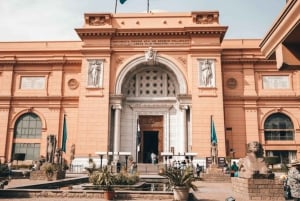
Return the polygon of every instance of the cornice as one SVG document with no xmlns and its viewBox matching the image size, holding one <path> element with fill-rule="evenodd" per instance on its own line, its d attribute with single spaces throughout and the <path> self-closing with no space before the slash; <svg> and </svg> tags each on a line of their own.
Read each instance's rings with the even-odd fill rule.
<svg viewBox="0 0 300 201">
<path fill-rule="evenodd" d="M 103 28 L 84 28 L 76 29 L 77 32 L 81 39 L 95 37 L 141 37 L 148 36 L 146 37 L 152 36 L 156 37 L 157 36 L 184 36 L 207 35 L 220 35 L 220 39 L 223 40 L 223 39 L 228 28 L 229 27 L 218 26 L 215 26 L 211 27 L 192 27 L 176 28 L 171 30 L 169 29 L 145 29 L 147 28 L 141 29 L 125 29 Z"/>
<path fill-rule="evenodd" d="M 15 96 L 11 97 L 5 96 L 7 97 L 2 97 L 6 100 L 17 101 L 30 101 L 34 100 L 34 102 L 41 101 L 50 101 L 48 100 L 55 101 L 79 101 L 79 97 L 77 96 L 44 96 Z M 2 98 L 1 96 L 0 98 Z"/>
<path fill-rule="evenodd" d="M 264 38 L 262 40 L 259 46 L 261 49 L 264 55 L 268 58 L 273 54 L 276 48 L 279 44 L 283 42 L 290 32 L 297 26 L 299 26 L 299 14 L 300 4 L 299 0 L 290 0 L 286 5 L 286 6 L 283 11 L 279 17 L 275 22 Z"/>
<path fill-rule="evenodd" d="M 17 58 L 9 60 L 1 60 L 1 57 L 0 60 L 0 65 L 3 64 L 9 65 L 24 64 L 47 64 L 54 65 L 75 64 L 80 64 L 82 63 L 82 59 L 70 60 L 57 60 L 47 59 L 43 60 L 35 59 L 17 59 Z"/>
<path fill-rule="evenodd" d="M 276 64 L 276 60 L 257 59 L 255 58 L 238 58 L 236 59 L 222 59 L 222 64 Z"/>
</svg>

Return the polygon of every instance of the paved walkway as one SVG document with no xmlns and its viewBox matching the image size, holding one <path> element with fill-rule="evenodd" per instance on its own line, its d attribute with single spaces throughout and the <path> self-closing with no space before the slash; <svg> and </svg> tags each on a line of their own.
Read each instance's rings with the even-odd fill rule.
<svg viewBox="0 0 300 201">
<path fill-rule="evenodd" d="M 199 201 L 223 201 L 227 198 L 231 196 L 232 196 L 231 183 L 209 183 L 202 181 L 198 181 L 194 184 L 199 188 L 196 192 L 196 196 Z M 34 184 L 43 183 L 46 181 L 41 181 L 25 179 L 14 179 L 9 182 L 9 184 L 4 188 L 9 188 L 13 187 L 26 185 L 29 184 Z M 17 201 L 60 201 L 63 199 L 61 198 L 9 198 L 7 199 L 1 199 L 1 201 L 12 201 L 10 200 Z M 64 201 L 89 201 L 96 200 L 101 201 L 101 200 L 94 198 L 63 198 Z M 136 200 L 134 201 L 138 201 L 140 200 Z M 1 195 L 1 190 L 0 193 Z"/>
</svg>

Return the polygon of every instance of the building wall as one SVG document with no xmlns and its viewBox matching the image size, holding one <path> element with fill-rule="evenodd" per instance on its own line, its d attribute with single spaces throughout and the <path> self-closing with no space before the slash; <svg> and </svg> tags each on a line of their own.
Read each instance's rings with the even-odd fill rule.
<svg viewBox="0 0 300 201">
<path fill-rule="evenodd" d="M 14 125 L 19 116 L 27 112 L 32 112 L 38 115 L 43 123 L 42 138 L 33 140 L 41 145 L 40 155 L 46 155 L 46 137 L 53 133 L 57 138 L 59 147 L 61 146 L 63 119 L 63 115 L 66 114 L 68 132 L 66 159 L 69 160 L 71 144 L 76 144 L 75 157 L 86 157 L 90 154 L 95 155 L 95 151 L 110 151 L 114 150 L 115 116 L 115 106 L 120 104 L 122 113 L 120 124 L 120 151 L 135 152 L 136 118 L 142 114 L 164 115 L 164 152 L 174 145 L 176 150 L 184 150 L 197 153 L 197 158 L 210 157 L 210 121 L 212 116 L 217 133 L 219 156 L 243 157 L 246 153 L 246 144 L 254 140 L 262 143 L 265 150 L 292 150 L 298 153 L 300 140 L 299 135 L 299 102 L 298 98 L 300 77 L 298 70 L 278 70 L 275 60 L 266 60 L 261 53 L 259 46 L 260 40 L 222 40 L 228 28 L 218 24 L 218 12 L 195 12 L 180 14 L 176 13 L 146 14 L 86 14 L 84 27 L 76 30 L 82 41 L 75 42 L 22 42 L 0 43 L 0 134 L 0 156 L 6 160 L 11 160 L 12 143 L 33 142 L 27 139 L 13 139 Z M 150 46 L 154 48 L 161 63 L 175 74 L 180 88 L 176 101 L 171 103 L 164 100 L 159 104 L 174 104 L 171 110 L 151 102 L 147 109 L 141 102 L 132 102 L 141 106 L 132 107 L 118 89 L 121 85 L 124 69 L 131 73 L 135 69 L 144 65 L 141 59 Z M 263 127 L 266 117 L 276 112 L 282 112 L 291 118 L 295 129 L 295 141 L 265 141 Z M 200 62 L 203 58 L 214 61 L 214 85 L 210 87 L 200 86 L 199 77 L 201 73 Z M 103 81 L 100 87 L 87 86 L 90 60 L 100 60 L 103 64 Z M 263 89 L 263 76 L 287 75 L 290 81 L 290 89 Z M 44 76 L 46 84 L 44 89 L 36 90 L 20 90 L 20 82 L 22 76 Z M 186 125 L 184 121 L 182 106 L 187 106 L 189 110 Z M 181 132 L 187 132 L 188 139 L 187 150 L 183 144 L 184 138 Z M 94 22 L 99 17 L 105 19 L 104 22 Z M 206 15 L 210 18 L 200 18 Z"/>
</svg>

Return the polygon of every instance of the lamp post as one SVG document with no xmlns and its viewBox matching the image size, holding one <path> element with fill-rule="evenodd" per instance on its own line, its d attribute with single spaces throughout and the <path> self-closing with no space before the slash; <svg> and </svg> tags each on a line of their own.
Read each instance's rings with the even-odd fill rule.
<svg viewBox="0 0 300 201">
<path fill-rule="evenodd" d="M 127 172 L 128 162 L 128 158 L 131 154 L 131 152 L 119 152 L 119 155 L 121 155 L 125 156 L 125 168 Z"/>
<path fill-rule="evenodd" d="M 95 152 L 96 155 L 99 155 L 100 159 L 100 168 L 102 171 L 102 166 L 103 162 L 102 164 L 103 160 L 103 156 L 109 154 L 106 152 Z"/>
<path fill-rule="evenodd" d="M 170 158 L 174 155 L 173 154 L 172 152 L 161 152 L 161 156 L 163 156 L 165 160 L 164 159 L 165 169 L 167 169 L 168 162 L 168 158 Z"/>
</svg>

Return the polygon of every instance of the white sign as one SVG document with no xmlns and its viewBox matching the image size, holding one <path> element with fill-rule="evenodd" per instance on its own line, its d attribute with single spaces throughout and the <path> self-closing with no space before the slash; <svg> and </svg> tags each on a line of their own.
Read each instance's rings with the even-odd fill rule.
<svg viewBox="0 0 300 201">
<path fill-rule="evenodd" d="M 263 76 L 263 89 L 289 89 L 289 76 Z"/>
<path fill-rule="evenodd" d="M 23 89 L 32 89 L 36 90 L 45 89 L 45 79 L 44 75 L 43 77 L 36 77 L 22 76 L 21 79 L 21 84 L 20 88 Z"/>
</svg>

